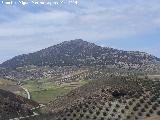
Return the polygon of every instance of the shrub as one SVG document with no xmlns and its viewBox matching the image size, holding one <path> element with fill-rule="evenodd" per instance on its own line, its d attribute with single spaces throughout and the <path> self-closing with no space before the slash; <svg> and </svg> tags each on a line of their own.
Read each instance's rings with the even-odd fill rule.
<svg viewBox="0 0 160 120">
<path fill-rule="evenodd" d="M 125 112 L 123 108 L 121 111 L 121 113 L 123 113 L 124 115 Z"/>
<path fill-rule="evenodd" d="M 89 119 L 90 118 L 89 115 L 86 115 L 86 119 Z"/>
<path fill-rule="evenodd" d="M 97 119 L 97 117 L 95 116 L 93 116 L 93 119 Z"/>
<path fill-rule="evenodd" d="M 141 116 L 142 116 L 142 112 L 139 112 L 138 115 Z"/>
<path fill-rule="evenodd" d="M 130 119 L 131 116 L 127 115 L 127 119 Z"/>
<path fill-rule="evenodd" d="M 126 104 L 125 109 L 129 109 L 129 106 L 127 105 Z"/>
<path fill-rule="evenodd" d="M 160 109 L 157 113 L 157 115 L 159 115 L 160 117 Z"/>
<path fill-rule="evenodd" d="M 99 115 L 101 113 L 98 111 L 97 110 L 96 115 Z"/>
<path fill-rule="evenodd" d="M 143 108 L 142 107 L 141 112 L 145 112 L 145 109 Z"/>
<path fill-rule="evenodd" d="M 151 113 L 153 113 L 153 110 L 151 109 L 148 111 Z"/>
<path fill-rule="evenodd" d="M 107 113 L 105 112 L 103 112 L 103 116 L 107 116 Z"/>
<path fill-rule="evenodd" d="M 118 104 L 116 104 L 116 107 L 119 108 L 121 106 Z"/>
<path fill-rule="evenodd" d="M 130 102 L 127 104 L 132 105 L 133 104 L 132 101 L 128 101 Z"/>
<path fill-rule="evenodd" d="M 150 114 L 148 113 L 147 112 L 146 117 L 150 117 Z"/>
<path fill-rule="evenodd" d="M 115 109 L 113 109 L 113 112 L 117 112 L 117 110 Z"/>
<path fill-rule="evenodd" d="M 136 111 L 138 110 L 137 107 L 133 107 L 133 110 Z"/>
</svg>

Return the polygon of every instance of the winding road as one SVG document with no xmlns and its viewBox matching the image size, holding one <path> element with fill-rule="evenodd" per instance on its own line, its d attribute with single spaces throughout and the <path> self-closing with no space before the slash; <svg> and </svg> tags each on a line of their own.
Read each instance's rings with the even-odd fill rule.
<svg viewBox="0 0 160 120">
<path fill-rule="evenodd" d="M 40 115 L 38 113 L 34 112 L 33 111 L 33 115 L 21 117 L 14 118 L 12 119 L 8 119 L 11 120 L 19 120 L 32 117 Z M 27 98 L 30 99 L 31 99 L 31 96 L 29 91 L 27 91 L 29 90 L 25 88 L 21 85 L 19 85 L 27 94 Z M 39 104 L 39 106 L 31 109 L 31 110 L 35 110 L 46 106 L 43 104 Z"/>
<path fill-rule="evenodd" d="M 24 88 L 23 86 L 19 85 L 27 94 L 27 98 L 30 99 L 31 99 L 31 96 L 28 90 L 29 89 Z"/>
</svg>

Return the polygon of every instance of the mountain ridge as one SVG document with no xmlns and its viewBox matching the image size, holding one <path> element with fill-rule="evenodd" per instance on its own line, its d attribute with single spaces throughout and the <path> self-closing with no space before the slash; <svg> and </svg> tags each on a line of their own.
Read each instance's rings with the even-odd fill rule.
<svg viewBox="0 0 160 120">
<path fill-rule="evenodd" d="M 14 68 L 26 66 L 30 65 L 41 66 L 72 66 L 74 65 L 79 66 L 83 66 L 104 65 L 115 65 L 123 63 L 124 64 L 133 64 L 141 65 L 149 61 L 149 62 L 153 62 L 160 61 L 160 58 L 154 56 L 144 52 L 136 51 L 125 51 L 107 47 L 102 47 L 97 45 L 93 43 L 88 42 L 81 39 L 74 39 L 76 40 L 65 41 L 56 45 L 43 49 L 33 53 L 19 55 L 12 58 L 0 64 L 0 67 L 7 68 Z"/>
</svg>

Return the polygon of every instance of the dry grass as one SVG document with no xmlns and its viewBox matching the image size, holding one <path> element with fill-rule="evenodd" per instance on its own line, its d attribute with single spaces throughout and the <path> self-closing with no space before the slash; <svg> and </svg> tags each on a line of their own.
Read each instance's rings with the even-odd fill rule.
<svg viewBox="0 0 160 120">
<path fill-rule="evenodd" d="M 0 89 L 11 92 L 18 95 L 25 97 L 27 97 L 27 95 L 25 91 L 20 87 L 18 85 L 17 86 L 15 81 L 14 81 L 1 78 L 0 79 Z"/>
<path fill-rule="evenodd" d="M 160 120 L 160 116 L 156 116 L 158 115 L 148 118 L 142 119 L 145 120 Z"/>
</svg>

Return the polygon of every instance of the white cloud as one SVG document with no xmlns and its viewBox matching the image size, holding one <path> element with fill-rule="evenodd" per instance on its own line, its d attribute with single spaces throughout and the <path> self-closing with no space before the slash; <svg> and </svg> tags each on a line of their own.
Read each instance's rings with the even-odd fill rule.
<svg viewBox="0 0 160 120">
<path fill-rule="evenodd" d="M 145 0 L 135 0 L 134 2 L 130 0 L 126 0 L 124 3 L 122 0 L 117 0 L 109 1 L 111 0 L 101 1 L 87 1 L 81 0 L 83 1 L 79 1 L 79 6 L 60 10 L 61 9 L 52 9 L 50 8 L 46 10 L 38 12 L 31 12 L 21 8 L 15 8 L 11 11 L 12 7 L 6 10 L 1 11 L 2 15 L 0 15 L 0 19 L 7 20 L 6 22 L 1 22 L 0 26 L 0 48 L 4 48 L 0 50 L 0 52 L 4 52 L 6 49 L 11 48 L 16 51 L 23 51 L 27 53 L 58 43 L 62 41 L 71 39 L 82 38 L 91 42 L 99 40 L 116 40 L 126 38 L 147 32 L 151 31 L 158 27 L 159 28 L 160 9 L 159 5 L 160 1 L 154 0 L 156 1 L 149 0 L 143 1 Z M 9 17 L 7 14 L 4 13 L 9 13 Z"/>
</svg>

